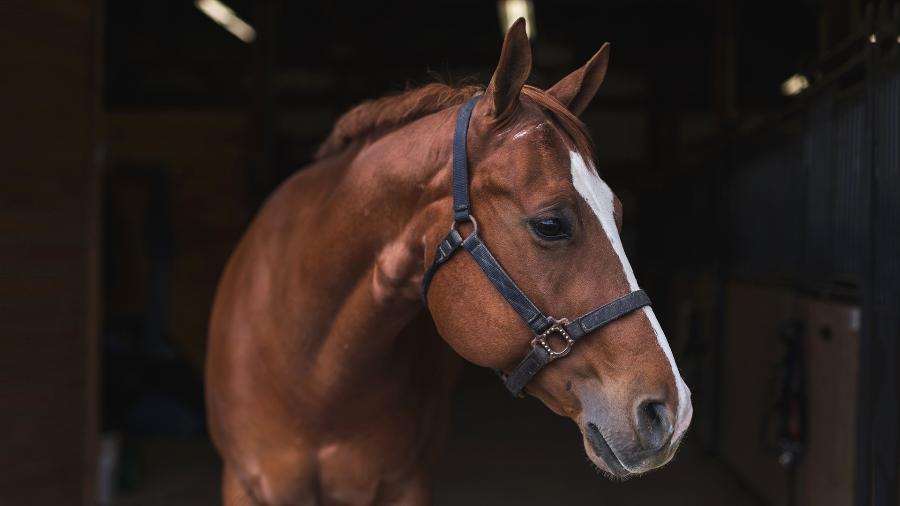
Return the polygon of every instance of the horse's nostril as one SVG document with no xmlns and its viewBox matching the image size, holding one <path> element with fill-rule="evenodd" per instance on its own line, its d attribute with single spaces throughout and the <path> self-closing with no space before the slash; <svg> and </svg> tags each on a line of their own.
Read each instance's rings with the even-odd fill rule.
<svg viewBox="0 0 900 506">
<path fill-rule="evenodd" d="M 673 430 L 673 426 L 669 411 L 663 402 L 651 400 L 645 400 L 638 405 L 635 411 L 635 417 L 636 431 L 639 439 L 643 447 L 648 450 L 654 451 L 658 451 L 665 447 L 669 442 L 671 438 Z"/>
</svg>

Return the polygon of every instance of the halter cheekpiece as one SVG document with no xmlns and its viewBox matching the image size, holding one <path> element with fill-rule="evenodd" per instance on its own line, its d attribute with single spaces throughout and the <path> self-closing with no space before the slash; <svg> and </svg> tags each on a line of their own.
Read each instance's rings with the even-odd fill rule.
<svg viewBox="0 0 900 506">
<path fill-rule="evenodd" d="M 488 279 L 532 331 L 531 350 L 509 375 L 501 374 L 507 388 L 514 395 L 519 396 L 532 377 L 551 362 L 568 354 L 576 342 L 601 327 L 631 312 L 651 304 L 650 299 L 643 290 L 636 290 L 570 321 L 564 318 L 558 319 L 544 315 L 521 290 L 509 276 L 478 236 L 478 225 L 470 210 L 467 146 L 467 131 L 472 112 L 481 95 L 475 95 L 462 106 L 458 114 L 453 140 L 452 183 L 454 220 L 450 232 L 438 245 L 434 260 L 425 273 L 421 289 L 422 300 L 427 304 L 427 294 L 432 278 L 439 267 L 445 263 L 461 248 L 469 252 Z M 464 239 L 458 231 L 458 224 L 470 221 L 474 227 L 473 231 Z M 551 340 L 552 336 L 557 336 L 556 345 Z"/>
</svg>

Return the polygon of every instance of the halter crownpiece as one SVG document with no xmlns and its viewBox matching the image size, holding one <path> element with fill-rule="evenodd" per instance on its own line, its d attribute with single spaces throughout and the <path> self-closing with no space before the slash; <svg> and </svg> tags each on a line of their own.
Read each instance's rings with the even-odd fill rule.
<svg viewBox="0 0 900 506">
<path fill-rule="evenodd" d="M 507 388 L 514 396 L 520 396 L 528 382 L 543 368 L 551 362 L 568 354 L 576 342 L 597 329 L 631 312 L 651 304 L 650 299 L 643 290 L 636 290 L 570 321 L 565 319 L 558 319 L 544 315 L 521 290 L 509 276 L 479 237 L 477 221 L 471 214 L 468 184 L 467 132 L 472 112 L 481 95 L 475 95 L 462 106 L 458 114 L 453 140 L 452 183 L 454 220 L 449 233 L 439 244 L 433 261 L 423 277 L 421 295 L 426 307 L 428 288 L 437 269 L 452 258 L 460 248 L 467 250 L 492 284 L 533 332 L 532 348 L 522 361 L 507 375 L 500 373 Z M 472 222 L 474 229 L 465 239 L 458 231 L 458 224 L 468 221 Z M 552 337 L 563 344 L 554 344 Z"/>
</svg>

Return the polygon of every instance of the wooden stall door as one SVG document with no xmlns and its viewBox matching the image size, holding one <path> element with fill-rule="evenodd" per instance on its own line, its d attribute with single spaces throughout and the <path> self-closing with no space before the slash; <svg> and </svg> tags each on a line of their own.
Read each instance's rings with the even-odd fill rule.
<svg viewBox="0 0 900 506">
<path fill-rule="evenodd" d="M 764 445 L 761 439 L 762 422 L 768 419 L 775 398 L 774 391 L 776 373 L 784 356 L 785 348 L 779 337 L 786 321 L 803 321 L 803 364 L 806 399 L 805 448 L 797 469 L 796 496 L 801 506 L 849 506 L 853 501 L 854 454 L 859 337 L 859 309 L 849 304 L 821 300 L 803 295 L 789 289 L 733 283 L 728 286 L 723 357 L 721 454 L 743 482 L 769 506 L 789 505 L 789 484 L 785 470 L 779 463 L 768 436 Z"/>
</svg>

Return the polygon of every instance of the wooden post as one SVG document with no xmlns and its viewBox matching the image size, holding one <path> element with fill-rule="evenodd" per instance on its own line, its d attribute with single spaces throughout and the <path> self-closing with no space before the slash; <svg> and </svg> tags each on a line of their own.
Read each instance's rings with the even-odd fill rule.
<svg viewBox="0 0 900 506">
<path fill-rule="evenodd" d="M 0 145 L 4 159 L 0 200 L 4 212 L 0 216 L 0 414 L 0 504 L 95 504 L 98 391 L 99 259 L 100 253 L 98 139 L 100 120 L 100 54 L 102 0 L 71 3 L 42 0 L 13 0 L 0 5 L 0 57 L 6 69 L 0 82 L 3 123 Z"/>
<path fill-rule="evenodd" d="M 732 122 L 737 116 L 737 90 L 736 86 L 737 62 L 737 37 L 735 27 L 736 8 L 734 0 L 723 0 L 715 3 L 715 25 L 713 39 L 713 108 L 716 124 L 722 126 Z"/>
</svg>

